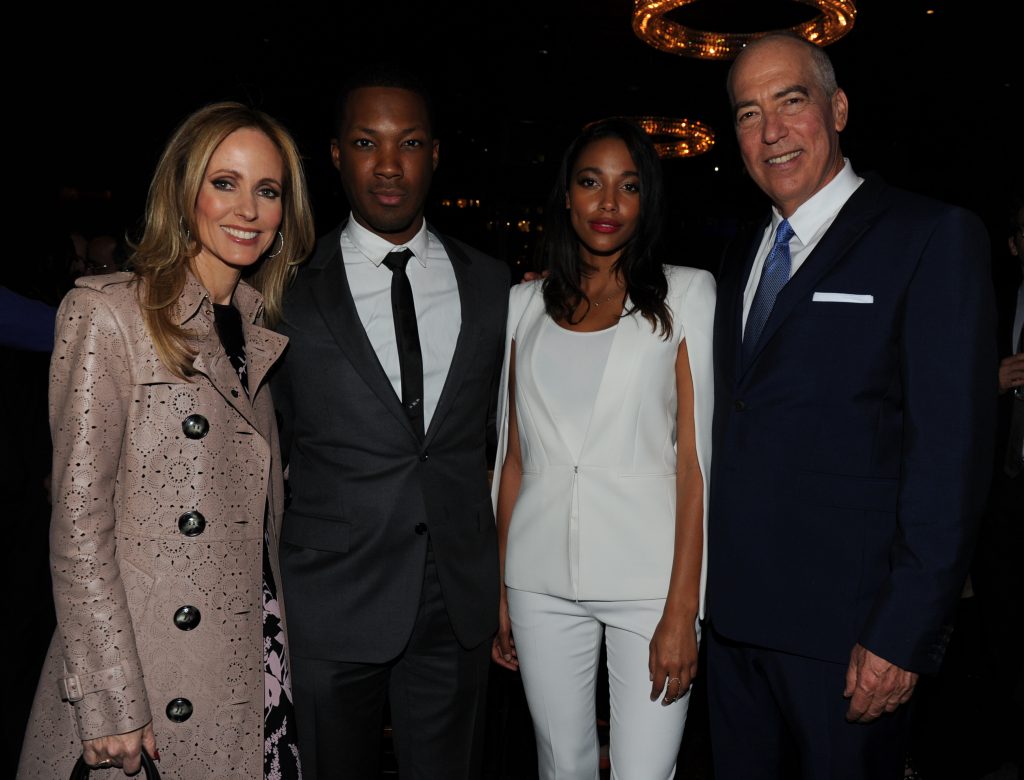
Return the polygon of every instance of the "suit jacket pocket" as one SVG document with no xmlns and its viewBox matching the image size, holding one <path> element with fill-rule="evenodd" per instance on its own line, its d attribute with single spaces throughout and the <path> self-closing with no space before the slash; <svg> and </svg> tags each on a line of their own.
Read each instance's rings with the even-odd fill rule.
<svg viewBox="0 0 1024 780">
<path fill-rule="evenodd" d="M 285 517 L 283 526 L 282 541 L 293 546 L 332 552 L 344 553 L 349 552 L 351 523 L 340 518 L 308 515 L 288 512 Z"/>
</svg>

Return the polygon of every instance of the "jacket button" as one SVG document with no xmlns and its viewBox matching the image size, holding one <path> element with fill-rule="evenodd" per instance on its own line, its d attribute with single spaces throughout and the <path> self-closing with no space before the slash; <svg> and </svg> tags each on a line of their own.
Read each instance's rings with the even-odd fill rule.
<svg viewBox="0 0 1024 780">
<path fill-rule="evenodd" d="M 179 629 L 185 631 L 189 631 L 197 627 L 201 620 L 201 614 L 199 609 L 190 605 L 185 605 L 176 610 L 173 618 L 175 626 Z"/>
<path fill-rule="evenodd" d="M 182 423 L 182 429 L 186 437 L 190 439 L 200 439 L 206 436 L 209 431 L 209 422 L 204 416 L 197 414 L 187 416 Z"/>
<path fill-rule="evenodd" d="M 744 411 L 747 407 L 746 403 L 741 400 L 734 400 L 734 409 L 737 411 Z"/>
<path fill-rule="evenodd" d="M 426 462 L 429 458 L 429 452 L 425 451 L 424 451 L 419 455 L 419 461 L 422 462 Z"/>
<path fill-rule="evenodd" d="M 230 392 L 232 396 L 232 397 L 237 398 L 239 397 L 239 392 L 236 388 L 232 388 Z"/>
<path fill-rule="evenodd" d="M 421 522 L 414 527 L 415 534 L 422 535 L 427 532 L 427 527 L 425 523 Z"/>
<path fill-rule="evenodd" d="M 187 537 L 193 537 L 202 534 L 205 529 L 206 523 L 205 517 L 199 511 L 193 510 L 181 515 L 178 519 L 178 527 L 180 532 Z"/>
<path fill-rule="evenodd" d="M 193 705 L 188 699 L 179 697 L 172 700 L 167 704 L 165 712 L 168 719 L 173 722 L 180 723 L 187 721 L 193 715 Z"/>
</svg>

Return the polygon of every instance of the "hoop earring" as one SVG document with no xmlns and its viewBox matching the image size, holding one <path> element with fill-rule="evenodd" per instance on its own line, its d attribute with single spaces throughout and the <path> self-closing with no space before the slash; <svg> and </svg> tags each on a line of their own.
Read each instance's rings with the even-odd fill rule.
<svg viewBox="0 0 1024 780">
<path fill-rule="evenodd" d="M 183 215 L 179 217 L 179 226 L 184 234 L 186 241 L 191 241 L 191 237 L 190 230 L 184 222 Z"/>
<path fill-rule="evenodd" d="M 280 245 L 276 251 L 270 254 L 266 255 L 269 258 L 273 258 L 279 255 L 283 251 L 284 243 L 285 243 L 283 235 L 281 231 L 277 231 L 277 238 L 280 239 Z"/>
</svg>

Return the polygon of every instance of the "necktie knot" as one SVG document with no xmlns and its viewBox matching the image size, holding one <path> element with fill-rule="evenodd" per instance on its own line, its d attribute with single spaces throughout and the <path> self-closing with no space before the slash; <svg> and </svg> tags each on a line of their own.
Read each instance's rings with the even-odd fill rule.
<svg viewBox="0 0 1024 780">
<path fill-rule="evenodd" d="M 393 272 L 400 271 L 404 273 L 409 260 L 412 256 L 411 250 L 407 249 L 396 250 L 387 254 L 382 262 L 386 266 Z"/>
<path fill-rule="evenodd" d="M 781 244 L 788 244 L 795 232 L 789 222 L 784 219 L 779 225 L 778 227 L 774 244 L 777 246 Z"/>
</svg>

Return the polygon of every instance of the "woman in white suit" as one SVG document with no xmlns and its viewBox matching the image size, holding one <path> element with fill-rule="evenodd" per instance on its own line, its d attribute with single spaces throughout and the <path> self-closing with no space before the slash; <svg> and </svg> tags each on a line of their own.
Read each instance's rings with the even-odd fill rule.
<svg viewBox="0 0 1024 780">
<path fill-rule="evenodd" d="M 672 778 L 686 716 L 689 686 L 696 672 L 704 576 L 704 547 L 712 413 L 711 336 L 715 294 L 713 278 L 704 271 L 662 265 L 655 255 L 662 202 L 660 162 L 644 131 L 626 120 L 610 119 L 589 125 L 566 151 L 547 212 L 544 251 L 547 278 L 516 286 L 511 293 L 501 404 L 499 458 L 494 487 L 502 576 L 499 631 L 491 653 L 497 664 L 521 671 L 535 729 L 541 778 L 597 778 L 599 758 L 594 709 L 597 666 L 602 635 L 607 647 L 611 707 L 610 752 L 613 778 Z"/>
</svg>

